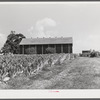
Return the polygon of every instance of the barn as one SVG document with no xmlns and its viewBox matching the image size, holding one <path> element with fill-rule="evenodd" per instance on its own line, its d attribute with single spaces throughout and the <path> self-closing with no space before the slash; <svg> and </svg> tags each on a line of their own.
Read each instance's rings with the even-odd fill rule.
<svg viewBox="0 0 100 100">
<path fill-rule="evenodd" d="M 29 48 L 34 47 L 36 51 L 36 54 L 46 54 L 46 49 L 49 47 L 55 48 L 57 54 L 58 53 L 72 53 L 73 51 L 73 47 L 72 49 L 73 45 L 73 42 L 72 37 L 63 37 L 59 38 L 55 37 L 56 38 L 26 38 L 22 39 L 21 43 L 20 44 L 20 54 L 26 54 L 26 49 Z"/>
</svg>

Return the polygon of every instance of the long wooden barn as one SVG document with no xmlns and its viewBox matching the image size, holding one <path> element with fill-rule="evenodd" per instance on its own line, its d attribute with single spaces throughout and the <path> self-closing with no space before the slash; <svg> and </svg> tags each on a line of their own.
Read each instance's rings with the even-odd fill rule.
<svg viewBox="0 0 100 100">
<path fill-rule="evenodd" d="M 21 41 L 20 46 L 20 54 L 27 54 L 26 51 L 27 47 L 28 48 L 34 47 L 36 51 L 36 54 L 46 54 L 46 49 L 49 47 L 55 48 L 56 53 L 72 53 L 73 51 L 73 42 L 72 37 L 64 37 L 66 38 L 62 37 L 60 38 L 25 38 Z"/>
</svg>

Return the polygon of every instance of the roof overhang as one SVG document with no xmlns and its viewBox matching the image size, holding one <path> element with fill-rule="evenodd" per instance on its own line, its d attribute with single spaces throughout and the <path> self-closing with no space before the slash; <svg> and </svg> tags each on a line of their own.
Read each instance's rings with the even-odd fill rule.
<svg viewBox="0 0 100 100">
<path fill-rule="evenodd" d="M 35 45 L 48 44 L 72 44 L 73 42 L 72 37 L 62 37 L 60 38 L 23 38 L 20 44 L 18 45 Z"/>
</svg>

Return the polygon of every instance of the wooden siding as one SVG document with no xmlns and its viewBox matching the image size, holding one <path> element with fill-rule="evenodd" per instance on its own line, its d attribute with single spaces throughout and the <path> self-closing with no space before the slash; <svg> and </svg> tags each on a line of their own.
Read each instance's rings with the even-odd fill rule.
<svg viewBox="0 0 100 100">
<path fill-rule="evenodd" d="M 46 49 L 49 47 L 55 48 L 57 54 L 58 53 L 72 53 L 73 51 L 71 50 L 73 50 L 72 46 L 74 45 L 70 44 L 50 44 L 46 45 L 42 44 L 43 45 L 20 45 L 20 53 L 23 54 L 27 54 L 26 49 L 27 51 L 27 47 L 28 48 L 34 47 L 36 51 L 37 54 L 47 54 Z"/>
</svg>

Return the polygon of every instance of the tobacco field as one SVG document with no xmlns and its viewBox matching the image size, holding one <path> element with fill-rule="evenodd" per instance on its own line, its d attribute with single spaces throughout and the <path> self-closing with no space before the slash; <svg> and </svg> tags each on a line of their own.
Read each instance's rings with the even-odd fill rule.
<svg viewBox="0 0 100 100">
<path fill-rule="evenodd" d="M 43 55 L 1 55 L 0 58 L 0 89 L 100 89 L 100 58 L 98 57 L 91 58 L 87 57 L 79 57 L 73 54 L 45 54 Z"/>
</svg>

